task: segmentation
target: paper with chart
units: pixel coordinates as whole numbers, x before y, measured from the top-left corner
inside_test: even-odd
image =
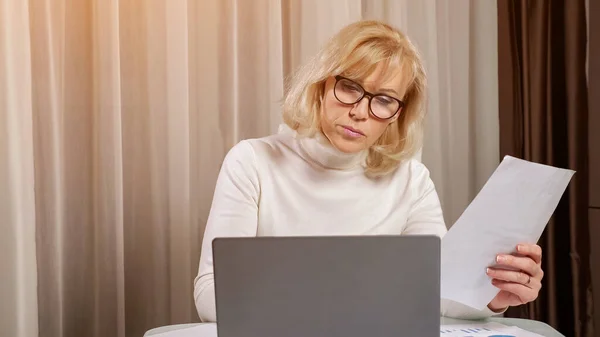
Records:
[[[541,335],[523,330],[517,327],[504,325],[497,323],[483,323],[481,324],[446,325],[442,325],[440,329],[440,337],[543,337]]]
[[[491,280],[486,273],[486,268],[494,265],[497,254],[514,253],[518,243],[537,243],[544,229],[575,171],[533,163],[512,157],[506,156],[474,200],[442,239],[441,260],[441,297],[481,310],[495,297],[499,290],[491,284]]]

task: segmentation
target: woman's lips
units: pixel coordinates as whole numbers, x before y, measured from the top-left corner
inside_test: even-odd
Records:
[[[342,126],[344,134],[352,138],[357,138],[366,136],[360,130],[347,126]]]

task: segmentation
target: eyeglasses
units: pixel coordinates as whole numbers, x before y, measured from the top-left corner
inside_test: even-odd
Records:
[[[335,76],[336,82],[334,88],[334,95],[338,101],[344,104],[351,105],[358,103],[366,96],[368,97],[369,110],[376,118],[384,120],[393,118],[401,109],[404,105],[404,102],[391,96],[380,94],[373,94],[368,92],[359,84],[345,77],[339,75]]]

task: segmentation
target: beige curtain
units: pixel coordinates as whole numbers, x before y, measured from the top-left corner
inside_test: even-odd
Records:
[[[361,18],[381,18],[407,31],[422,49],[430,76],[429,125],[423,160],[432,170],[450,224],[459,214],[497,163],[495,24],[495,4],[466,0],[454,1],[451,7],[446,1],[306,0],[0,0],[0,267],[2,271],[0,313],[1,337],[141,336],[148,329],[161,325],[197,321],[192,294],[192,281],[196,273],[203,230],[210,207],[215,180],[226,150],[243,138],[264,136],[277,130],[285,75],[313,54],[328,37],[345,24]]]
[[[422,160],[430,168],[444,211],[447,225],[451,227],[489,177],[499,162],[498,120],[497,19],[496,1],[456,0],[451,1],[441,0],[400,0],[396,1],[367,1],[365,7],[369,16],[382,17],[398,26],[413,38],[423,54],[429,78],[429,96],[428,121]]]

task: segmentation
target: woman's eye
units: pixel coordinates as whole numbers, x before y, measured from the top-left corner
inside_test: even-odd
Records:
[[[389,97],[385,96],[377,96],[376,99],[379,104],[388,105],[393,103],[393,99]]]
[[[352,84],[348,83],[344,83],[343,88],[348,91],[355,91],[357,92],[361,90],[356,86]]]

